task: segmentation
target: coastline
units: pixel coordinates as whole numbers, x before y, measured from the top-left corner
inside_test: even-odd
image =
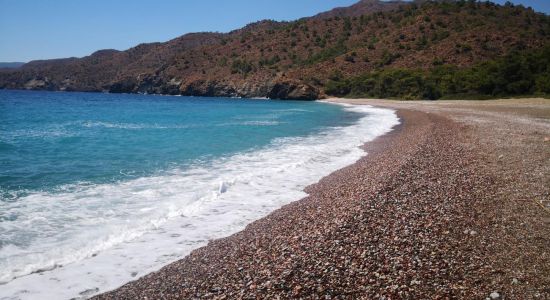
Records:
[[[213,241],[180,260],[116,290],[100,295],[95,299],[174,298],[232,298],[285,297],[378,298],[385,296],[404,298],[435,298],[440,297],[485,298],[491,294],[510,299],[548,297],[550,278],[549,236],[550,216],[533,199],[545,205],[550,193],[544,183],[548,179],[549,157],[546,136],[550,137],[546,115],[550,108],[545,99],[539,104],[528,101],[513,109],[498,103],[488,108],[474,102],[404,102],[377,100],[337,100],[329,101],[372,105],[397,109],[403,124],[391,133],[378,138],[364,146],[369,154],[354,164],[331,174],[306,189],[308,197],[288,205],[249,225],[242,231],[229,237]],[[542,105],[545,111],[540,118],[538,105]],[[511,136],[516,140],[501,140]]]
[[[37,297],[60,298],[88,297],[101,292],[111,290],[156,270],[187,255],[194,249],[206,245],[208,241],[228,236],[243,230],[248,223],[261,218],[285,204],[301,199],[307,195],[303,190],[330,173],[353,163],[365,154],[358,146],[389,131],[399,121],[393,111],[368,107],[344,107],[332,104],[274,103],[256,101],[257,105],[249,106],[255,112],[251,122],[239,115],[237,119],[243,129],[250,132],[266,130],[278,135],[277,124],[312,133],[301,137],[285,137],[272,140],[268,145],[202,164],[197,168],[184,168],[185,173],[124,180],[121,184],[93,185],[71,193],[38,195],[35,207],[45,209],[56,200],[73,203],[84,194],[94,193],[97,201],[127,198],[130,205],[117,206],[116,202],[96,212],[112,211],[141,216],[137,220],[125,221],[132,224],[107,235],[108,239],[82,239],[62,241],[44,251],[42,256],[51,260],[32,258],[29,265],[23,259],[3,260],[2,287],[0,298],[11,296],[23,299],[32,299]],[[82,121],[73,129],[89,128],[88,124],[98,129],[116,127],[119,132],[142,130],[160,125],[127,120],[126,122],[108,122]],[[53,209],[47,220],[54,222],[59,216],[72,215],[71,209]],[[308,125],[302,125],[302,120],[307,124],[318,119],[327,125],[315,130]],[[220,131],[226,134],[231,125],[220,119]],[[176,125],[164,123],[162,133],[168,134]],[[273,123],[255,122],[256,116],[278,121]],[[218,144],[232,146],[228,141],[217,139]],[[78,209],[85,210],[90,201],[85,201]],[[265,114],[256,106],[266,107],[270,114]],[[153,229],[142,235],[143,225]],[[180,149],[177,140],[167,142]],[[146,151],[152,146],[144,143],[141,150]],[[34,249],[49,243],[43,239]],[[20,274],[16,279],[10,280],[9,274]],[[68,227],[77,228],[82,224],[75,222]],[[39,233],[46,231],[37,226],[33,230]],[[83,228],[81,236],[87,236],[89,231]],[[86,241],[84,247],[78,248],[80,241]],[[226,105],[232,105],[233,100],[226,100]],[[6,212],[11,212],[9,205],[4,207]],[[79,132],[67,130],[67,135]],[[32,211],[24,215],[33,218]],[[115,240],[128,237],[126,241]],[[28,269],[18,268],[18,264]],[[143,212],[142,207],[150,208]]]

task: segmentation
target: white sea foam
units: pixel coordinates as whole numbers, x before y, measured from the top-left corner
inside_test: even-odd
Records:
[[[252,120],[252,121],[232,122],[224,123],[217,125],[220,126],[232,126],[236,125],[241,126],[274,126],[282,124],[283,122],[272,120]]]
[[[117,123],[97,121],[86,121],[79,124],[85,127],[91,128],[96,127],[108,128],[119,129],[135,129],[133,130],[142,129],[183,129],[187,128],[194,127],[193,125],[170,125],[148,124],[122,123]]]
[[[112,129],[127,129],[131,130],[150,129],[184,129],[200,127],[213,126],[221,127],[226,126],[233,126],[237,125],[246,126],[275,126],[281,124],[281,122],[274,120],[278,118],[273,117],[273,120],[257,120],[234,122],[230,122],[211,125],[207,124],[185,125],[170,125],[148,124],[121,123],[117,123],[96,121],[87,121],[82,123],[81,126],[89,128],[98,127]]]
[[[58,193],[34,193],[16,201],[2,204],[2,213],[6,216],[17,213],[18,219],[12,222],[0,222],[0,228],[4,237],[16,239],[16,235],[33,236],[32,241],[20,241],[19,246],[10,245],[0,248],[0,295],[0,299],[56,299],[83,298],[112,289],[155,270],[186,255],[194,249],[207,244],[209,240],[227,236],[243,229],[247,224],[268,214],[283,205],[304,197],[303,188],[334,171],[352,163],[365,154],[360,145],[390,131],[399,121],[393,111],[365,106],[348,106],[347,109],[367,114],[353,126],[332,128],[321,134],[300,138],[284,138],[275,140],[269,147],[216,160],[206,165],[199,165],[183,170],[175,170],[162,176],[146,177],[113,184],[89,185],[73,185]]]

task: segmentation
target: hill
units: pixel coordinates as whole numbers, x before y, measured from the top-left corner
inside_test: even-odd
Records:
[[[224,96],[316,99],[329,93],[348,95],[332,88],[339,81],[385,70],[401,69],[428,72],[436,66],[447,66],[460,70],[503,57],[513,52],[537,51],[548,44],[550,35],[550,17],[521,6],[507,5],[501,6],[490,2],[460,1],[419,1],[415,2],[364,0],[348,8],[339,8],[319,15],[290,22],[261,21],[228,33],[200,33],[188,34],[164,43],[142,44],[125,51],[100,50],[87,57],[31,62],[16,70],[0,70],[0,89],[39,89],[50,90],[174,94],[202,96]]]
[[[0,69],[6,68],[7,69],[19,68],[20,67],[26,63],[22,62],[0,62]]]

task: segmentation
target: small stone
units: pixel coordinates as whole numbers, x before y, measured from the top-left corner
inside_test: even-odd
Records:
[[[410,283],[410,285],[419,285],[421,282],[417,280],[412,280]]]
[[[500,295],[499,293],[495,291],[496,292],[492,292],[490,295],[490,299],[495,300],[500,299]]]
[[[515,277],[512,281],[512,284],[519,284],[519,280],[516,278]]]
[[[296,296],[298,296],[300,293],[302,289],[303,288],[299,285],[295,287],[294,287],[293,291],[293,295]]]
[[[470,236],[471,234],[472,236],[477,234],[477,232],[473,230],[471,230],[470,232]]]

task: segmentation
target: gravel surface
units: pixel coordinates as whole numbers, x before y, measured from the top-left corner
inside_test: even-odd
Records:
[[[243,231],[230,237],[210,242],[208,246],[195,250],[187,257],[111,292],[100,295],[95,299],[263,299],[267,298],[348,299],[550,299],[550,215],[542,203],[550,199],[550,143],[544,140],[550,133],[543,118],[533,123],[504,121],[500,115],[469,114],[465,105],[460,109],[443,106],[404,106],[391,102],[375,102],[374,104],[397,108],[403,124],[392,133],[365,145],[369,154],[355,164],[336,172],[306,189],[310,196],[286,206],[251,224]],[[535,118],[526,113],[525,118]]]

